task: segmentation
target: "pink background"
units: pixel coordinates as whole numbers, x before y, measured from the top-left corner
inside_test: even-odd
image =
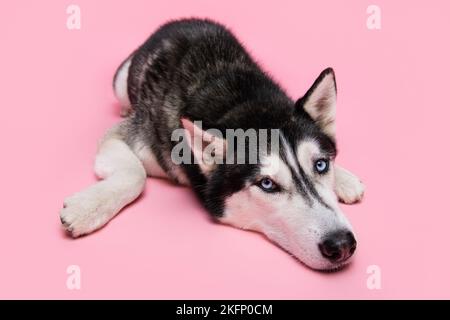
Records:
[[[450,298],[449,224],[448,191],[450,153],[448,149],[450,26],[448,1],[375,1],[382,11],[382,30],[368,30],[366,25],[368,1],[270,1],[99,1],[75,0],[81,9],[81,30],[67,30],[66,23],[68,1],[11,1],[0,4],[0,77],[2,120],[0,127],[1,158],[0,175],[0,298],[293,298]],[[337,161],[360,175],[367,186],[365,201],[357,206],[343,206],[353,224],[359,239],[357,254],[351,266],[341,272],[329,274],[312,271],[258,235],[211,223],[190,190],[150,178],[145,194],[101,231],[79,240],[68,239],[61,230],[58,213],[64,198],[95,181],[92,166],[97,141],[108,127],[119,121],[118,108],[111,86],[113,74],[119,63],[159,25],[169,19],[187,16],[211,17],[229,25],[259,62],[295,97],[302,95],[322,69],[328,66],[335,67],[338,84],[338,139],[340,151]],[[81,266],[81,290],[67,290],[66,285],[66,267],[72,264]],[[381,269],[381,290],[369,290],[366,285],[368,265],[378,265]]]

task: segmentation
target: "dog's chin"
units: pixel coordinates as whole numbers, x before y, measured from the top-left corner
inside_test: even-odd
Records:
[[[348,267],[351,263],[352,258],[345,261],[337,263],[333,263],[327,260],[325,260],[321,258],[313,262],[311,261],[306,262],[300,259],[300,258],[296,258],[299,260],[305,265],[311,269],[317,271],[327,273],[332,273],[340,271]]]
[[[317,270],[326,273],[332,273],[340,271],[346,268],[350,263],[350,261],[346,261],[341,263],[335,264],[334,264],[324,269],[319,269]]]

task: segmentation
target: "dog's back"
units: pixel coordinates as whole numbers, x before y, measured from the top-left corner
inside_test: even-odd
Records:
[[[186,19],[167,23],[161,27],[120,66],[116,74],[114,87],[118,96],[126,90],[125,105],[129,101],[131,112],[130,125],[133,139],[148,144],[162,168],[167,172],[172,179],[177,180],[179,175],[170,158],[170,153],[176,143],[171,140],[171,133],[180,126],[181,117],[202,121],[203,129],[215,128],[220,130],[242,128],[262,128],[279,127],[292,113],[294,103],[257,65],[230,31],[220,24],[208,20]],[[126,85],[119,83],[126,80]],[[255,117],[256,111],[259,116]]]

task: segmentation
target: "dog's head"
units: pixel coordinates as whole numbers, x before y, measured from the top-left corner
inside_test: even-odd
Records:
[[[336,155],[335,132],[336,85],[333,69],[325,69],[307,93],[292,106],[293,112],[279,125],[277,149],[273,147],[274,138],[267,140],[267,152],[258,154],[257,163],[236,163],[236,156],[230,161],[220,161],[229,150],[230,145],[228,137],[223,138],[208,131],[197,130],[191,121],[183,120],[183,126],[194,139],[199,135],[202,142],[196,145],[190,144],[194,157],[205,159],[198,163],[207,180],[202,192],[204,202],[209,209],[218,215],[221,222],[240,228],[257,231],[262,233],[303,262],[314,269],[329,270],[338,268],[347,262],[355,250],[356,244],[351,225],[341,211],[334,190],[334,160]],[[246,153],[254,149],[246,145]],[[208,156],[207,148],[211,151]]]

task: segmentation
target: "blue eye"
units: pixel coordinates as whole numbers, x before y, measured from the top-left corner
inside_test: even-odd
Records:
[[[322,174],[326,173],[328,171],[329,167],[329,160],[325,159],[320,159],[315,162],[315,169],[317,173]]]
[[[263,178],[263,179],[259,181],[258,186],[263,190],[267,192],[273,192],[277,190],[278,188],[278,187],[275,182],[268,178]]]

